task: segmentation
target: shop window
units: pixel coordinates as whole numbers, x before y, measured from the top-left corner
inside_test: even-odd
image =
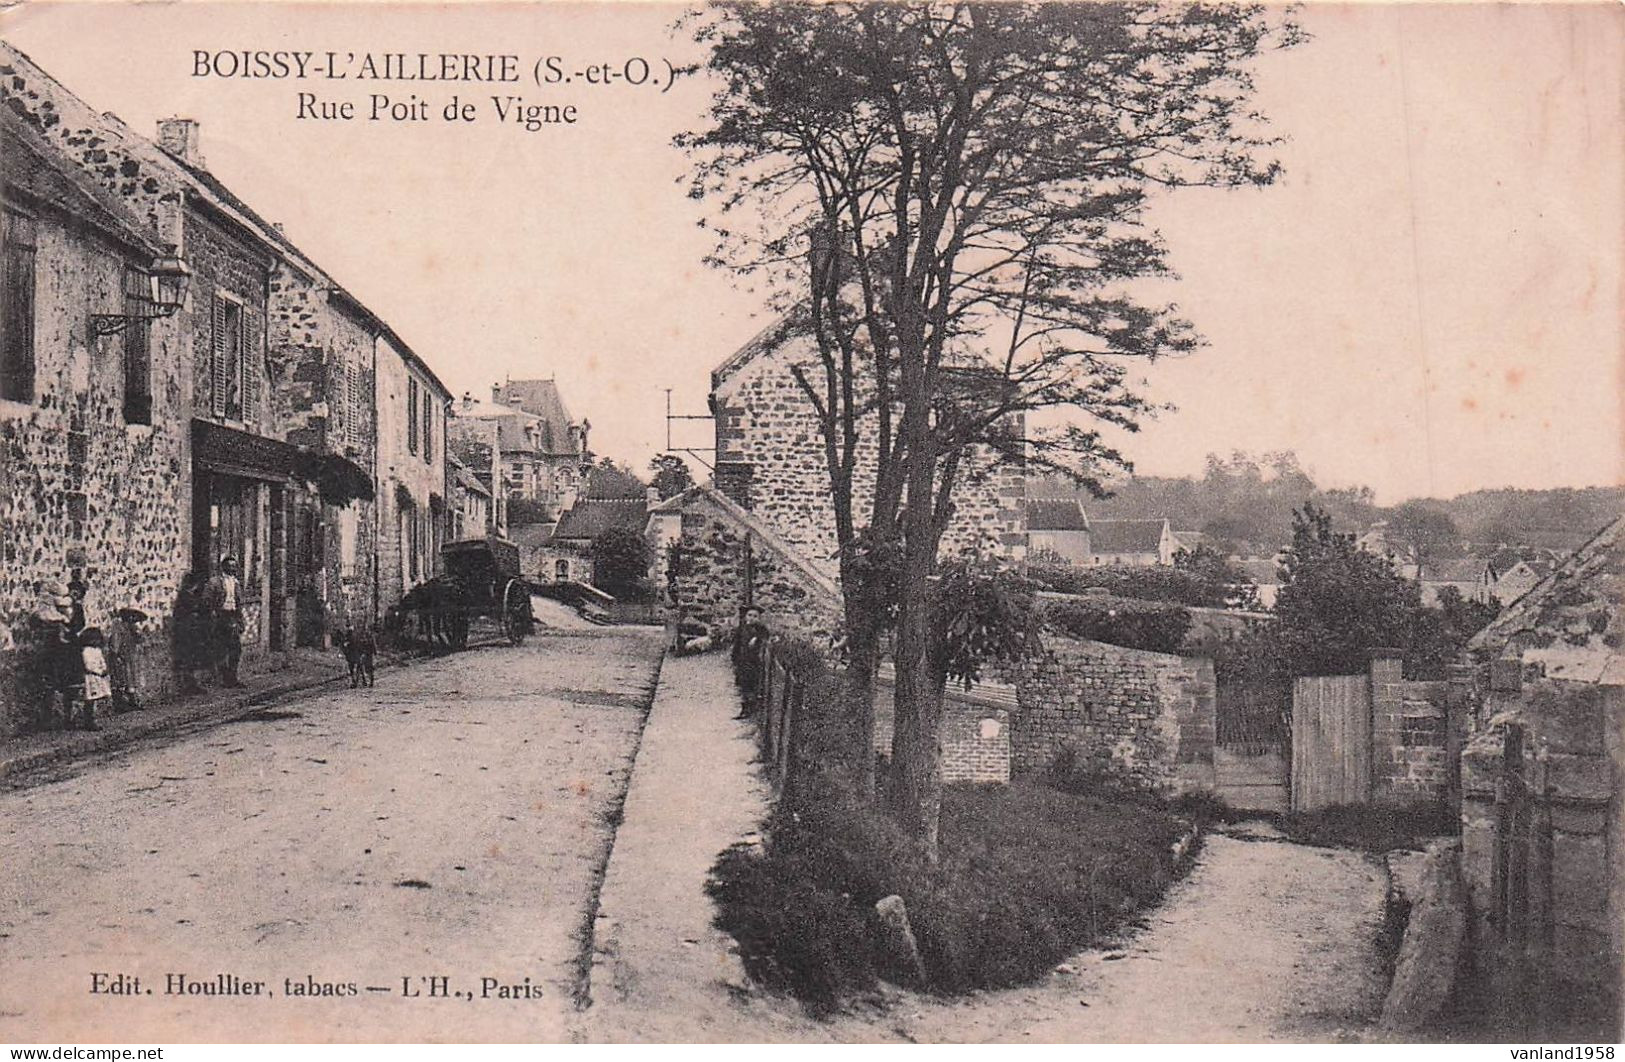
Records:
[[[253,481],[215,474],[212,480],[210,495],[210,525],[212,554],[208,559],[212,571],[224,555],[237,558],[245,600],[256,600],[259,595],[262,560],[259,543],[260,508],[258,484]]]
[[[3,212],[3,229],[0,233],[0,398],[21,402],[32,402],[35,395],[35,299],[35,268],[36,236],[34,219],[16,212]]]

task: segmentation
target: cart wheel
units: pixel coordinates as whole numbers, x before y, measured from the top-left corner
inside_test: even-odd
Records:
[[[531,628],[528,588],[518,580],[510,580],[505,588],[502,617],[503,629],[511,645],[520,646]]]

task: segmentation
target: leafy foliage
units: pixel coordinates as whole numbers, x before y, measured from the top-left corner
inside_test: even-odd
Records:
[[[1019,985],[1044,976],[1064,957],[1106,937],[1161,897],[1178,873],[1170,851],[1183,826],[1159,805],[1066,794],[1034,783],[1006,787],[949,786],[943,797],[940,859],[932,865],[918,844],[867,803],[834,786],[802,790],[777,805],[768,822],[764,848],[738,846],[722,853],[707,886],[718,907],[717,925],[737,939],[747,968],[755,978],[796,995],[814,1012],[828,1012],[847,994],[866,990],[889,971],[875,943],[881,938],[873,904],[891,894],[903,898],[932,990],[954,993]]]
[[[1452,555],[1459,552],[1460,536],[1455,524],[1449,515],[1432,504],[1413,500],[1401,504],[1386,512],[1388,540],[1413,564],[1422,565],[1428,559]]]
[[[614,527],[606,530],[592,540],[590,550],[595,582],[601,589],[615,596],[646,601],[648,594],[648,575],[654,559],[653,548],[640,531],[626,527]]]
[[[1249,576],[1210,547],[1203,545],[1192,551],[1181,550],[1176,554],[1174,566],[1149,565],[1145,566],[1111,565],[1080,566],[1029,561],[1026,567],[1028,577],[1037,583],[1061,593],[1079,594],[1101,590],[1116,596],[1216,608],[1256,607],[1256,589]]]
[[[1101,595],[1060,601],[1045,601],[1042,616],[1045,625],[1069,636],[1131,648],[1164,653],[1177,653],[1191,625],[1191,616],[1188,610],[1177,605]]]
[[[694,486],[694,479],[686,462],[678,454],[661,454],[650,461],[649,470],[652,476],[651,483],[662,500],[667,500]]]
[[[1372,648],[1400,649],[1410,677],[1438,677],[1471,636],[1494,616],[1494,607],[1465,602],[1449,589],[1441,595],[1441,608],[1423,607],[1418,584],[1401,576],[1390,560],[1355,546],[1354,536],[1333,531],[1330,515],[1311,504],[1295,515],[1293,540],[1282,561],[1283,580],[1275,606],[1276,621],[1223,648],[1215,662],[1221,677],[1283,683],[1299,675],[1355,674],[1367,670]]]
[[[933,664],[940,684],[952,680],[968,688],[979,678],[981,669],[989,662],[1016,660],[1035,649],[1037,632],[1032,599],[1024,581],[1006,573],[981,571],[972,563],[958,562],[947,567],[934,587]]]

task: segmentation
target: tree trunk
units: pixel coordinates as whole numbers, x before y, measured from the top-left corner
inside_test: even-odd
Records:
[[[843,694],[846,698],[853,730],[855,779],[862,794],[872,801],[876,791],[874,738],[875,724],[875,676],[879,654],[879,624],[876,613],[880,606],[873,593],[858,590],[850,577],[843,577],[847,658]]]
[[[903,515],[904,543],[902,576],[900,580],[892,775],[889,797],[893,814],[900,825],[920,841],[930,861],[936,861],[941,793],[941,754],[940,737],[942,701],[931,667],[930,577],[935,566],[937,538],[933,522],[936,455],[930,437],[929,409],[919,388],[905,399],[904,426],[909,438],[907,505]]]

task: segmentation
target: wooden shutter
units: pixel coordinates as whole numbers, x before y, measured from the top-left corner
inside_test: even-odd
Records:
[[[229,303],[217,292],[213,301],[211,385],[211,408],[215,418],[225,418],[229,385],[228,323]]]
[[[241,314],[240,335],[240,371],[242,375],[242,420],[251,425],[257,418],[261,376],[264,370],[263,336],[261,326],[261,313],[244,307]]]
[[[14,401],[31,402],[35,395],[34,320],[35,258],[34,219],[8,211],[4,214],[0,275],[0,397]]]

